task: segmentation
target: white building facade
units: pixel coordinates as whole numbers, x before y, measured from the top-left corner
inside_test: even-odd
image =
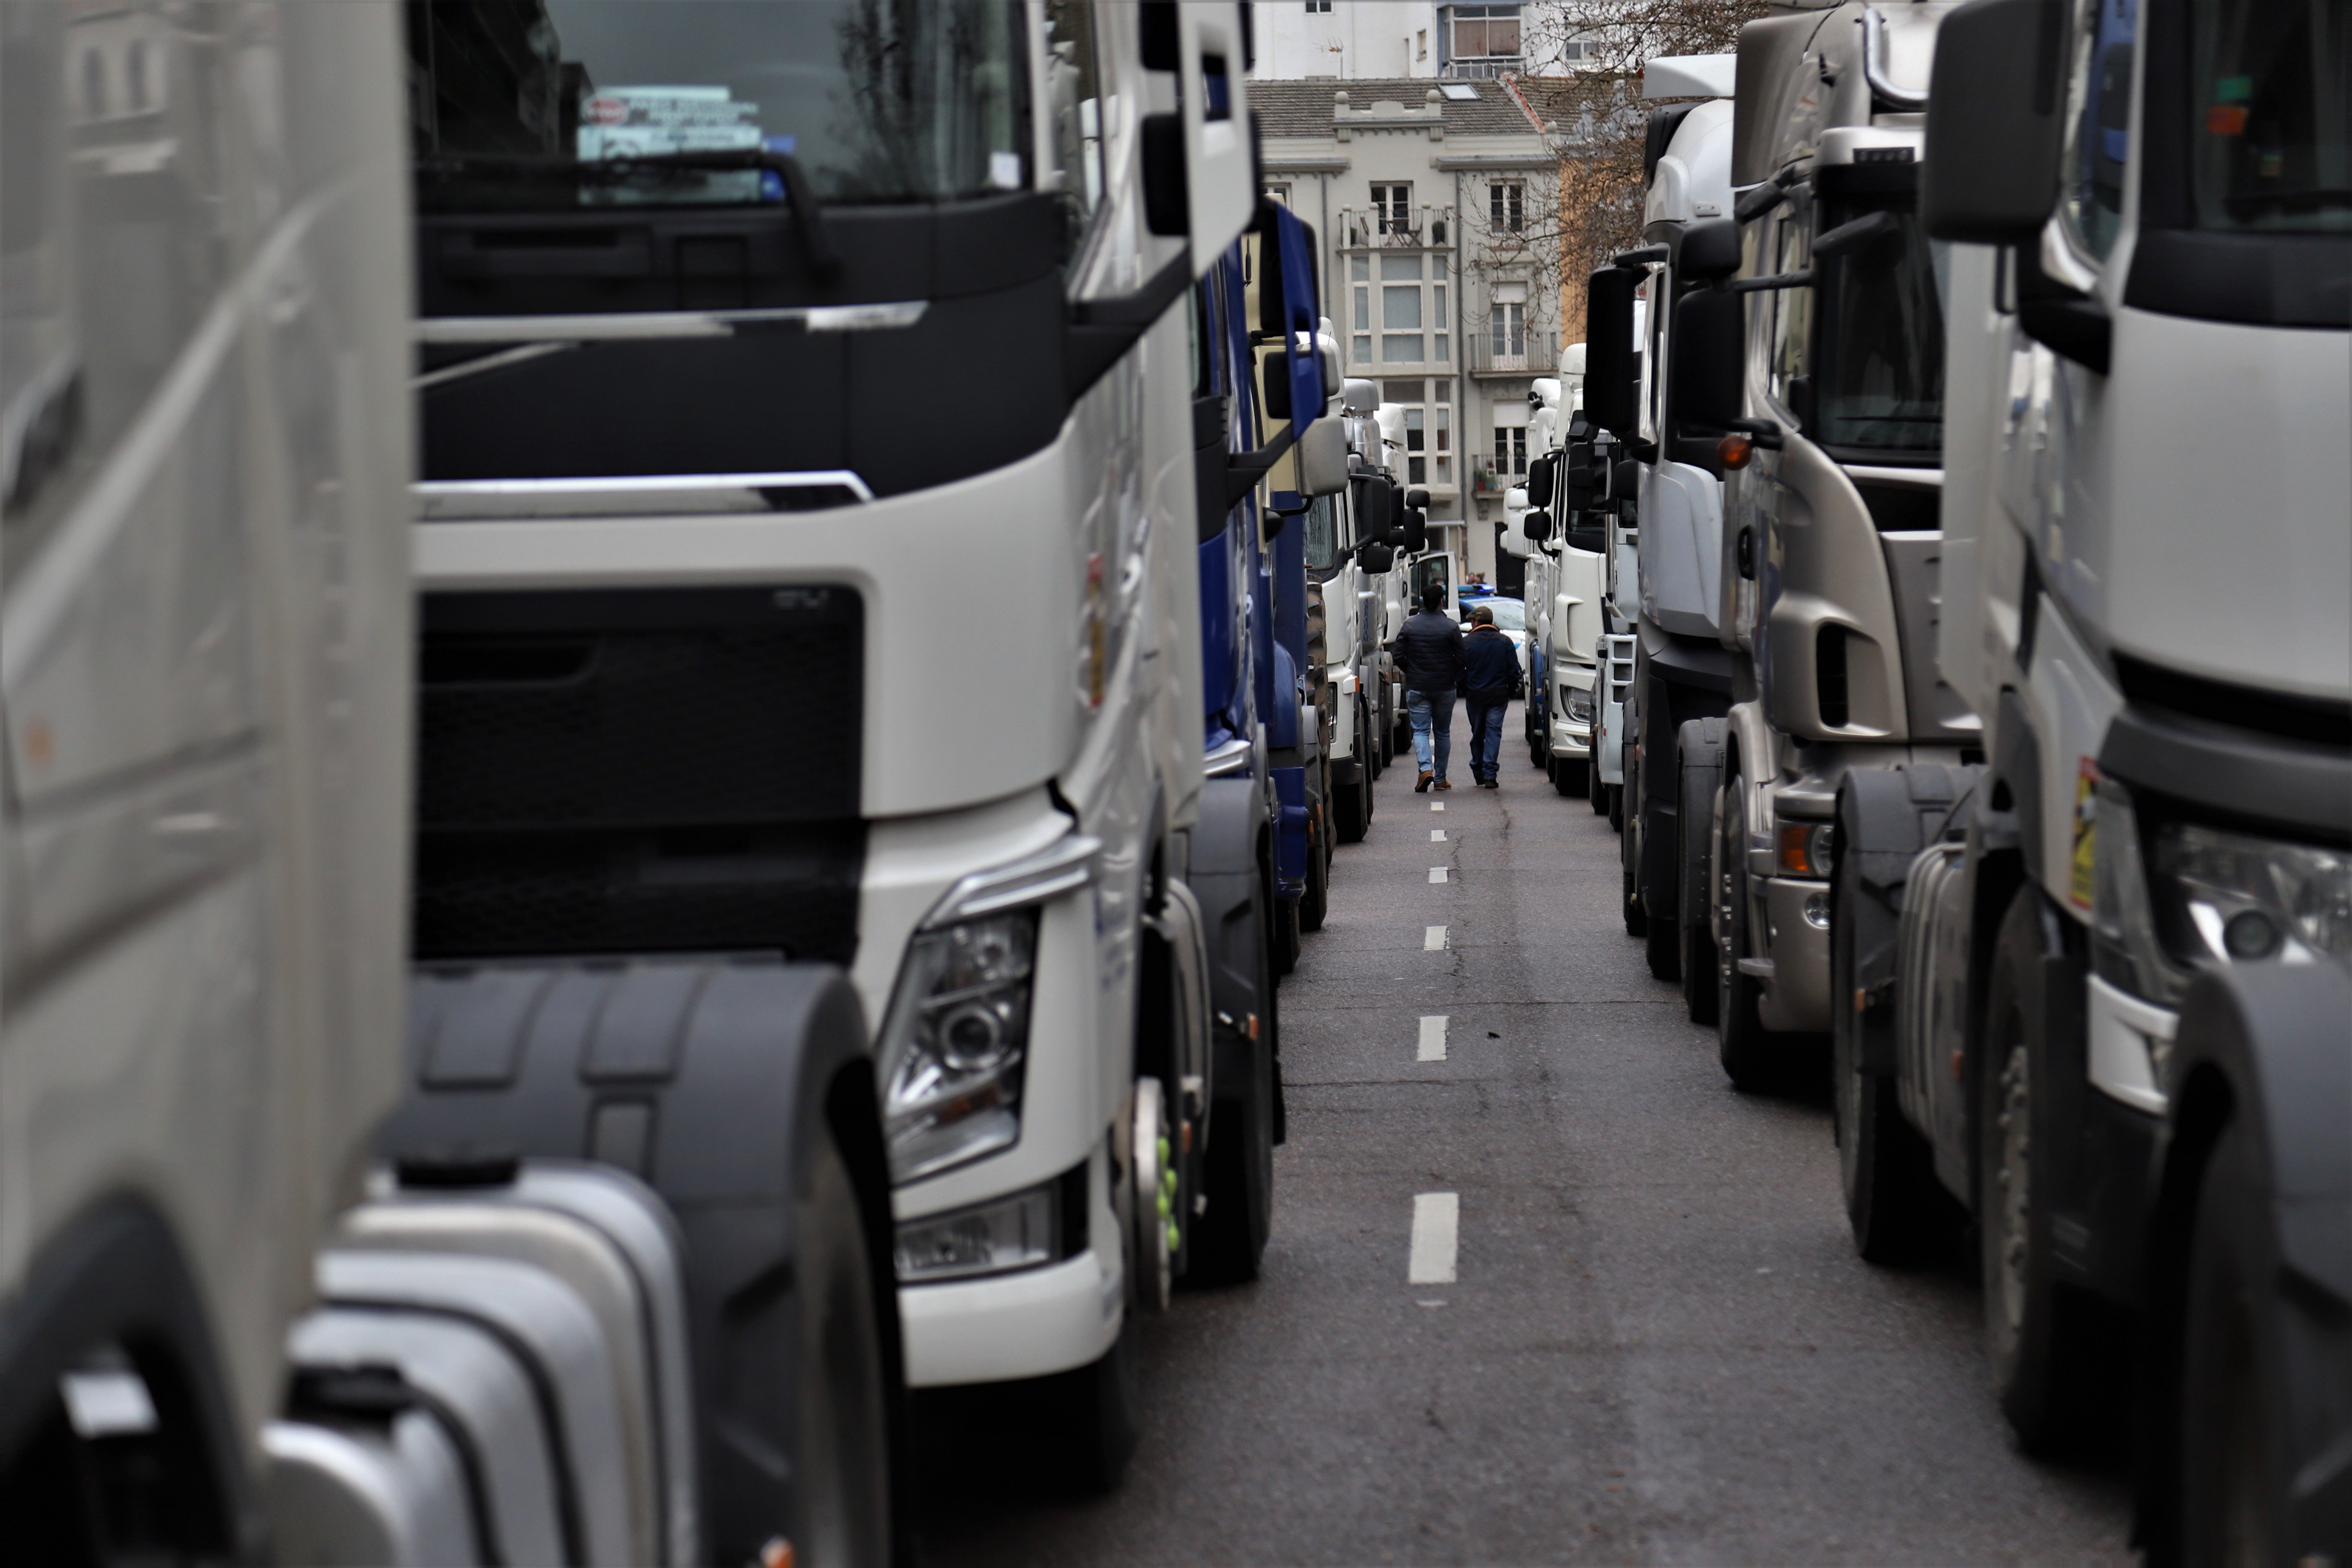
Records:
[[[1558,2],[1436,4],[1427,0],[1255,0],[1253,6],[1256,55],[1255,79],[1407,80],[1477,79],[1510,73],[1550,71],[1580,64],[1580,46],[1562,40]]]
[[[1380,382],[1383,400],[1404,409],[1406,448],[1396,467],[1406,484],[1430,490],[1432,523],[1456,523],[1465,568],[1497,582],[1494,531],[1506,489],[1525,477],[1530,379],[1555,372],[1559,351],[1557,230],[1558,153],[1507,80],[1359,79],[1349,81],[1253,81],[1250,97],[1263,126],[1265,186],[1318,232],[1321,296],[1340,342],[1347,375]]]

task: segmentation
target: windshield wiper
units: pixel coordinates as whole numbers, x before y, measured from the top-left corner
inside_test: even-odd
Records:
[[[421,171],[454,177],[478,171],[568,181],[615,179],[644,171],[764,172],[776,174],[783,186],[800,246],[812,272],[827,279],[840,270],[839,258],[831,246],[819,204],[803,169],[791,154],[761,148],[701,150],[584,160],[551,158],[527,154],[441,153],[421,155],[415,162]]]

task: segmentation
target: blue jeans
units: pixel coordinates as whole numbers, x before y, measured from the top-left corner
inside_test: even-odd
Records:
[[[1505,716],[1509,700],[1481,701],[1474,695],[1468,703],[1474,776],[1485,780],[1495,780],[1498,775]]]
[[[1452,692],[1429,693],[1408,690],[1406,698],[1408,714],[1412,730],[1415,753],[1420,771],[1444,780],[1451,750],[1451,730],[1455,695]]]

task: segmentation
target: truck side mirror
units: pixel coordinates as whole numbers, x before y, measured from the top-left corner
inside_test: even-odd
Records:
[[[2063,131],[2064,19],[2073,9],[2046,0],[1978,0],[1950,15],[1938,28],[1931,78],[1920,201],[1922,224],[1934,239],[2000,245],[2029,242],[2042,230],[2058,199]]]
[[[1349,481],[1345,430],[1339,421],[1327,418],[1315,421],[1297,438],[1294,447],[1298,489],[1309,498],[1333,495],[1348,488]]]
[[[1394,552],[1388,544],[1378,542],[1366,542],[1359,547],[1357,554],[1360,569],[1373,575],[1384,574],[1392,569],[1394,563]]]
[[[1712,284],[1727,281],[1738,272],[1743,263],[1741,233],[1737,221],[1717,217],[1695,223],[1682,234],[1675,268],[1678,278],[1691,281]]]
[[[1401,542],[1401,510],[1392,479],[1378,472],[1358,472],[1349,477],[1350,506],[1360,536],[1366,541],[1391,547]]]
[[[1670,387],[1672,425],[1676,437],[1718,437],[1741,413],[1745,362],[1745,317],[1741,297],[1726,292],[1701,290],[1685,295],[1675,306]]]
[[[1428,548],[1428,530],[1425,511],[1420,508],[1408,505],[1403,510],[1401,545],[1408,553],[1419,553]]]
[[[1312,230],[1277,203],[1261,200],[1251,229],[1258,237],[1259,328],[1285,348],[1266,360],[1266,411],[1270,418],[1291,419],[1301,434],[1326,411],[1330,390],[1319,342],[1319,316],[1314,272],[1315,238]],[[1277,359],[1286,384],[1278,395],[1273,384]]]
[[[1167,69],[1167,14],[1173,12],[1178,111],[1145,116],[1141,128],[1146,219],[1151,233],[1188,237],[1194,273],[1202,275],[1248,226],[1259,200],[1255,130],[1247,104],[1245,75],[1241,68],[1246,54],[1246,7],[1231,0],[1144,8],[1159,12],[1145,31],[1144,64],[1150,68]],[[1311,334],[1316,324],[1311,310],[1304,325]]]
[[[1528,476],[1524,488],[1528,504],[1537,507],[1548,507],[1552,500],[1554,473],[1559,460],[1559,453],[1547,453],[1530,461]]]
[[[1430,497],[1427,489],[1416,488],[1405,491],[1405,503],[1408,507],[1425,510],[1430,504]]]
[[[1552,520],[1547,510],[1536,509],[1526,513],[1522,522],[1523,532],[1528,539],[1539,542],[1549,539],[1552,531]]]
[[[1584,411],[1596,425],[1629,438],[1638,431],[1638,366],[1633,327],[1635,291],[1643,278],[1638,271],[1612,265],[1592,271],[1588,287],[1586,373],[1583,389]]]
[[[1560,467],[1556,500],[1560,510],[1572,512],[1589,510],[1600,500],[1599,491],[1604,487],[1602,479],[1596,475],[1592,445],[1589,438],[1577,440],[1564,450],[1564,464]]]

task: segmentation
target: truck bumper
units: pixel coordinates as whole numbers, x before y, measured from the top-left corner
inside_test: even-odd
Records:
[[[1124,1282],[1114,1253],[1108,1263],[1092,1247],[1055,1265],[992,1278],[901,1288],[899,1298],[907,1378],[910,1386],[933,1387],[1005,1381],[1046,1375],[1087,1364],[1109,1351],[1122,1321]]]
[[[1549,727],[1548,743],[1552,753],[1559,757],[1580,760],[1589,756],[1591,747],[1591,726],[1555,718]]]
[[[1771,967],[1759,999],[1759,1019],[1767,1028],[1786,1032],[1813,1032],[1828,1030],[1831,1021],[1828,1004],[1830,935],[1827,921],[1828,884],[1822,881],[1775,877],[1764,881],[1765,925],[1763,949]],[[1810,904],[1819,918],[1819,923],[1806,912]]]

